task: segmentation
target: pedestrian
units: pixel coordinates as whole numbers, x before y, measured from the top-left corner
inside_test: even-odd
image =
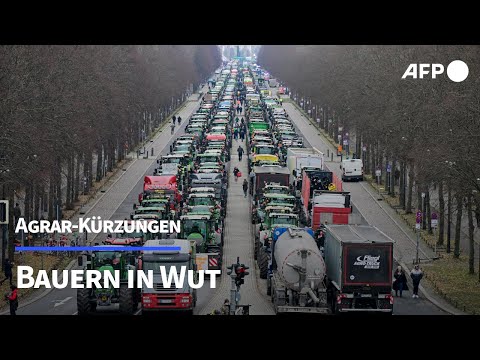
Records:
[[[241,119],[241,126],[244,126],[245,125],[245,121],[243,117]]]
[[[171,128],[171,134],[174,134],[175,129],[175,125],[176,124],[172,123]]]
[[[176,117],[174,114],[172,117],[172,124],[175,124],[176,122]]]
[[[244,150],[239,144],[239,146],[237,150],[239,158],[239,161],[242,161],[242,157],[244,152]]]
[[[178,123],[179,124],[180,124],[182,120],[182,119],[179,115],[177,119]]]
[[[16,315],[16,311],[18,307],[18,299],[17,288],[15,285],[11,285],[10,287],[11,291],[9,294],[5,295],[5,299],[9,302],[10,308],[10,315]]]
[[[240,113],[244,112],[243,111],[243,109],[241,105],[240,107]]]
[[[245,132],[244,128],[241,128],[240,133],[240,137],[241,141],[244,141],[245,137]]]
[[[5,277],[0,283],[1,286],[8,278],[9,280],[10,285],[12,285],[13,271],[12,271],[14,263],[12,262],[7,258],[4,263],[4,271]]]
[[[238,124],[239,120],[239,118],[237,117],[235,117],[235,124]]]
[[[406,275],[401,266],[398,266],[394,274],[394,276],[395,280],[393,284],[393,289],[395,290],[395,294],[397,297],[399,292],[400,293],[400,297],[402,297],[402,292],[408,290],[407,281]]]
[[[230,313],[230,301],[227,299],[225,299],[220,311],[221,313],[221,315],[229,315]]]
[[[239,180],[238,179],[238,173],[240,172],[238,168],[236,167],[234,167],[233,174],[234,172],[235,181]]]
[[[423,273],[418,264],[416,265],[415,265],[413,270],[412,270],[410,275],[412,279],[413,285],[413,293],[412,297],[415,298],[419,298],[418,293],[418,291],[421,278],[422,280],[423,274]]]
[[[234,132],[234,139],[237,140],[238,140],[238,133],[239,135],[238,127],[235,127]]]
[[[248,187],[248,183],[247,179],[244,179],[242,187],[243,187],[244,195],[245,199],[247,196]]]

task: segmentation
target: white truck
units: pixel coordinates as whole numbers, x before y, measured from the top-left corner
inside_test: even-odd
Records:
[[[297,182],[301,181],[302,175],[302,168],[307,167],[317,168],[323,170],[324,168],[324,154],[316,148],[295,148],[291,147],[287,149],[287,167],[290,173],[290,184],[294,185],[295,189],[297,189]]]
[[[356,180],[363,181],[363,161],[360,159],[344,159],[346,160],[342,160],[340,167],[342,170],[342,181],[352,180]]]

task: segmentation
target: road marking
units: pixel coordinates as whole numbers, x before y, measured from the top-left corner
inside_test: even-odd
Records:
[[[58,306],[63,305],[68,301],[72,299],[72,297],[68,297],[62,300],[54,300],[51,302],[55,302],[54,308],[56,308]]]

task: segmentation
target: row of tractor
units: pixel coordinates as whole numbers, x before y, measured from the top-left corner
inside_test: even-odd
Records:
[[[368,225],[352,205],[350,193],[342,189],[342,180],[324,164],[324,153],[313,147],[306,147],[284,107],[281,98],[277,98],[270,90],[265,92],[264,70],[254,65],[250,69],[256,82],[256,94],[246,101],[252,204],[252,220],[254,236],[255,256],[261,278],[267,280],[267,293],[271,298],[276,313],[315,313],[324,314],[369,311],[386,314],[393,314],[393,299],[391,293],[393,258],[393,240],[376,228]],[[356,162],[357,171],[363,174],[363,164]],[[344,169],[343,180],[347,176]]]
[[[233,122],[234,103],[233,98],[237,89],[237,67],[230,63],[217,77],[214,85],[203,98],[199,108],[188,120],[184,134],[175,137],[170,145],[168,154],[159,156],[153,174],[145,176],[142,192],[138,195],[138,203],[134,205],[129,222],[136,220],[152,221],[167,220],[181,220],[181,233],[154,234],[129,232],[110,234],[103,242],[105,247],[112,247],[112,251],[106,250],[90,252],[79,257],[79,265],[85,268],[111,272],[120,270],[120,288],[109,288],[79,289],[77,296],[78,314],[83,315],[96,310],[98,306],[107,306],[118,302],[120,313],[132,315],[141,303],[142,313],[170,310],[181,310],[193,313],[197,300],[196,290],[186,283],[184,287],[177,289],[174,284],[164,286],[160,272],[160,266],[164,265],[167,273],[175,266],[178,272],[180,265],[195,272],[197,278],[199,270],[221,270],[224,239],[224,222],[227,211],[228,172],[232,139],[231,130]],[[137,279],[133,280],[134,288],[128,288],[127,270],[153,270],[153,286],[142,285],[137,289]],[[113,246],[143,246],[137,251],[116,251]],[[151,247],[162,247],[162,250],[151,250]]]

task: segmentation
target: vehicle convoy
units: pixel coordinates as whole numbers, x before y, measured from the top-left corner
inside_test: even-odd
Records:
[[[366,225],[326,225],[324,252],[331,302],[332,312],[337,313],[371,311],[392,314],[393,308],[392,285],[393,259],[393,240],[375,227]]]
[[[131,315],[138,307],[140,300],[140,289],[137,289],[135,278],[134,283],[134,288],[128,288],[128,270],[137,270],[137,253],[120,251],[103,251],[94,251],[86,254],[86,261],[84,265],[84,255],[78,256],[78,266],[83,268],[83,270],[99,270],[102,274],[101,285],[107,272],[113,276],[115,270],[118,270],[120,275],[120,287],[116,288],[111,282],[109,288],[98,288],[94,287],[90,288],[85,287],[77,289],[77,307],[78,315],[87,315],[95,311],[100,307],[110,306],[117,303],[119,304],[119,313],[126,315]],[[118,245],[102,245],[101,248],[107,248],[111,246],[114,248],[118,247]],[[84,284],[86,279],[83,278]],[[123,245],[129,245],[125,243]]]
[[[311,230],[296,228],[277,228],[273,234],[272,255],[267,283],[267,293],[271,298],[276,313],[307,313],[328,314],[330,310],[328,303],[327,289],[326,268],[322,254],[315,241]]]
[[[142,310],[142,314],[146,314],[150,312],[171,310],[184,311],[192,315],[197,301],[196,289],[191,288],[188,281],[184,281],[182,288],[176,288],[174,280],[168,286],[162,282],[160,267],[164,266],[167,277],[171,270],[175,270],[180,273],[181,267],[185,267],[185,280],[189,270],[194,271],[194,279],[196,284],[198,280],[196,261],[195,242],[182,239],[169,239],[165,240],[150,240],[145,243],[144,247],[161,247],[166,249],[144,251],[141,260],[141,267],[146,273],[149,269],[153,271],[153,288],[148,288],[144,282],[141,290]]]

